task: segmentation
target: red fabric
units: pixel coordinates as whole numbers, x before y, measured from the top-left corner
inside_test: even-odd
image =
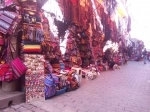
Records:
[[[7,64],[1,64],[0,67],[0,77],[3,76],[7,71],[8,73],[9,67],[9,65]]]
[[[13,80],[14,78],[12,72],[9,72],[7,73],[1,77],[0,76],[0,81],[7,81],[8,82]]]
[[[72,0],[70,1],[74,4],[72,5],[75,5],[77,4],[77,0]]]
[[[1,37],[0,40],[0,45],[4,45],[4,41]]]
[[[27,70],[27,68],[19,58],[14,59],[11,63],[11,65],[15,74],[15,78],[19,78],[20,77],[24,74],[25,74],[25,73]]]
[[[0,74],[0,81],[8,81],[8,82],[13,80],[14,76],[13,78],[13,73],[11,67],[10,69],[9,64],[3,64],[1,65]]]
[[[41,49],[25,49],[22,51],[27,52],[41,52]]]

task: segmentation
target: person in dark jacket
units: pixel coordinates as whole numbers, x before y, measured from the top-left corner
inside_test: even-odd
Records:
[[[146,47],[143,52],[143,56],[144,64],[146,64],[147,56],[147,54]]]

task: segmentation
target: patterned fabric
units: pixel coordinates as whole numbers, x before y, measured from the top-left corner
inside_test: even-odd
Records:
[[[57,64],[52,64],[52,67],[55,69],[60,69],[60,64],[59,63]]]
[[[56,90],[55,86],[45,86],[45,98],[48,99],[54,96],[55,96],[56,92]]]
[[[77,5],[77,0],[71,0],[71,1],[73,5]]]
[[[67,87],[68,83],[67,82],[67,78],[64,74],[60,79],[60,83],[59,84],[60,88],[62,88]]]
[[[53,72],[53,68],[49,62],[50,61],[45,61],[45,63],[49,73],[52,73]]]
[[[40,42],[28,41],[24,41],[23,44],[24,42],[23,51],[25,53],[34,53],[32,52],[36,53],[40,53],[41,51],[41,44],[40,46],[41,43]]]
[[[51,75],[48,75],[45,79],[44,83],[45,81],[45,98],[48,99],[54,96],[55,96],[56,92],[56,89],[55,82]]]

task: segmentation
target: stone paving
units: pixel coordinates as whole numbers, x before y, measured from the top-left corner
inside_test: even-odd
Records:
[[[46,102],[35,102],[31,104],[27,104],[23,103],[22,104],[13,106],[2,111],[3,112],[150,112],[150,61],[149,63],[144,65],[143,62],[129,62],[128,65],[125,65],[121,67],[121,69],[116,70],[112,71],[102,72],[100,76],[99,76],[94,80],[90,81],[84,78],[81,87],[77,90],[70,92],[64,94],[45,101]]]

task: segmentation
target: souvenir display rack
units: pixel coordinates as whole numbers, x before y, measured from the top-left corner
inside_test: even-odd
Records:
[[[45,74],[44,71],[44,62],[45,60],[43,55],[35,54],[24,54],[25,65],[28,67],[28,70],[25,77],[25,84],[26,90],[25,88],[26,94],[26,102],[30,102],[37,101],[43,101],[45,100],[44,85]]]
[[[26,102],[41,101],[45,100],[44,85],[45,73],[44,66],[45,58],[44,60],[44,55],[42,55],[42,51],[41,44],[44,40],[44,35],[41,18],[40,12],[37,11],[36,3],[30,4],[25,2],[25,3],[22,4],[23,12],[23,25],[22,44],[22,52],[24,59],[25,62],[24,63],[27,67],[28,69],[25,76],[25,86],[26,98]],[[29,9],[30,7],[34,8],[34,10]]]

